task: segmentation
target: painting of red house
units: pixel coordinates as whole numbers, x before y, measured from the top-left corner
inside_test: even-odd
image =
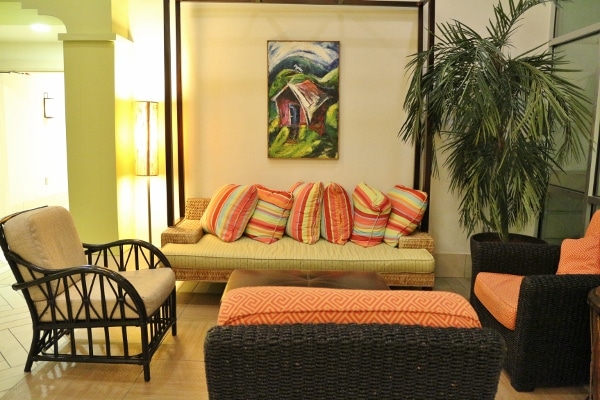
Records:
[[[305,125],[322,136],[324,133],[324,122],[325,114],[330,97],[309,79],[299,83],[289,83],[278,93],[272,98],[277,106],[280,126],[287,126],[292,129],[296,129],[300,126]]]
[[[268,41],[268,157],[273,158],[309,158],[338,159],[339,79],[339,42],[272,41]]]

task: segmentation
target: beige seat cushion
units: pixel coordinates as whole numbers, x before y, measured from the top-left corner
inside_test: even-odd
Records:
[[[474,292],[479,300],[494,317],[499,322],[507,328],[513,330],[515,329],[518,302],[521,283],[524,277],[523,276],[497,273],[482,272],[477,275],[474,286]]]
[[[333,270],[348,271],[371,271],[383,273],[432,273],[435,268],[434,256],[425,249],[417,249],[393,248],[384,243],[367,248],[348,241],[345,245],[333,244],[322,239],[311,245],[299,242],[288,236],[284,236],[274,243],[267,245],[244,236],[232,243],[224,242],[214,235],[206,234],[195,244],[167,244],[162,249],[174,268],[185,269],[229,270],[234,269],[267,269],[280,270],[299,269],[329,271]]]
[[[75,320],[94,319],[120,319],[122,314],[117,302],[118,292],[105,281],[103,286],[98,279],[92,282],[88,280],[88,284],[92,284],[91,291],[91,298],[88,316],[81,297],[82,285],[81,281],[69,288],[68,294],[74,315],[69,318],[67,314],[67,291],[56,297],[57,309],[61,311],[57,316],[57,320],[71,319]],[[170,268],[159,268],[155,269],[145,269],[132,271],[118,272],[132,284],[143,300],[147,316],[153,314],[167,298],[175,287],[175,274]],[[35,304],[39,313],[43,313],[40,318],[44,322],[52,321],[51,313],[45,301],[40,301]],[[134,310],[134,304],[128,296],[126,299],[127,305],[124,310],[126,318],[140,318]],[[101,299],[101,287],[104,286],[106,299],[104,308]]]

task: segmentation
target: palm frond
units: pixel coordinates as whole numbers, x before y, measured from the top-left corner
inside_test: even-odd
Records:
[[[590,123],[589,101],[579,87],[565,78],[571,71],[566,67],[567,62],[559,55],[533,49],[513,58],[506,54],[506,49],[525,12],[535,6],[553,0],[508,0],[505,6],[501,1],[494,8],[494,15],[487,28],[487,38],[457,20],[437,25],[436,44],[429,50],[415,54],[407,64],[411,79],[404,105],[407,117],[398,135],[404,140],[424,146],[428,131],[443,139],[441,149],[447,156],[444,166],[448,169],[450,190],[461,195],[459,210],[461,224],[470,235],[482,223],[499,232],[501,237],[508,237],[508,227],[521,228],[540,212],[550,174],[568,160],[582,157],[588,138],[585,134]],[[428,67],[428,60],[434,53],[435,63]]]

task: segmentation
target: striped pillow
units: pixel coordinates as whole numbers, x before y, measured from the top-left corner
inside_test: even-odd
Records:
[[[323,196],[321,222],[321,237],[332,243],[339,244],[345,244],[349,240],[353,227],[352,205],[349,196],[344,188],[340,185],[336,183],[329,183],[324,189]]]
[[[293,205],[287,222],[285,231],[287,235],[303,243],[314,244],[319,240],[320,234],[321,205],[323,192],[323,185],[321,182],[311,183],[298,182],[292,186],[291,191],[294,197]]]
[[[215,235],[225,242],[231,242],[237,240],[242,235],[251,216],[256,206],[258,199],[257,189],[255,185],[243,185],[229,184],[223,186],[215,191],[200,221],[203,230],[207,232]]]
[[[280,239],[283,235],[293,202],[293,196],[291,192],[272,190],[260,185],[256,185],[258,193],[258,201],[255,209],[246,227],[245,234],[255,240],[268,244],[270,244]]]
[[[366,247],[374,246],[381,243],[383,240],[385,229],[391,210],[391,203],[385,194],[378,190],[369,186],[365,183],[360,183],[355,189],[352,195],[354,206],[354,218],[353,231],[351,237],[351,241],[361,246]]]
[[[397,185],[386,194],[391,201],[392,209],[385,231],[384,238],[384,242],[393,247],[398,247],[399,237],[410,235],[418,226],[422,219],[428,204],[428,197],[427,193],[400,185]]]

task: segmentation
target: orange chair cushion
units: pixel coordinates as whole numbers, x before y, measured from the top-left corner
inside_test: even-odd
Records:
[[[521,283],[524,277],[519,275],[515,275],[485,272],[481,272],[476,277],[474,288],[474,292],[478,299],[493,316],[496,320],[509,329],[514,330],[515,328],[518,301]]]
[[[561,245],[560,258],[556,275],[567,274],[600,274],[600,234],[595,234],[587,235],[580,239],[564,239]]]
[[[378,323],[449,327],[481,328],[478,316],[467,300],[455,293],[445,292],[398,290],[391,291],[294,287],[242,287],[227,292],[222,298],[218,320],[219,325],[285,324],[300,323]]]

